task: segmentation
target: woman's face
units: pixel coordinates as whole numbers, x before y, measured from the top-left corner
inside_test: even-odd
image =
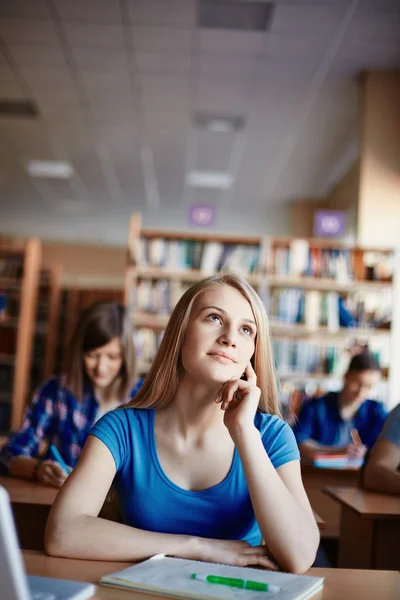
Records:
[[[198,381],[222,384],[232,378],[240,378],[254,353],[256,336],[256,328],[255,319],[250,304],[239,291],[228,285],[222,285],[211,289],[202,295],[198,306],[189,323],[182,348],[182,364],[187,374]]]
[[[116,337],[103,346],[94,349],[84,354],[84,365],[86,373],[95,387],[102,388],[106,388],[112,383],[119,373],[123,363],[123,357],[120,338]]]

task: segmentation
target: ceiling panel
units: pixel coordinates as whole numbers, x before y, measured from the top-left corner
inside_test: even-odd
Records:
[[[50,13],[47,1],[45,0],[2,0],[0,3],[0,15],[3,16],[3,15],[17,17],[50,18]]]
[[[186,28],[164,27],[151,27],[142,25],[140,26],[135,26],[131,28],[131,34],[135,51],[139,53],[152,53],[169,52],[190,53],[193,41],[195,35],[194,30]]]
[[[68,21],[85,21],[94,23],[121,24],[121,15],[118,2],[111,2],[108,0],[88,0],[84,2],[81,0],[68,0],[68,3],[63,0],[53,0],[61,19]]]
[[[174,26],[184,26],[194,27],[196,22],[197,14],[197,0],[168,0],[167,7],[165,0],[128,0],[129,12],[132,22],[136,24],[148,24]]]
[[[43,235],[81,237],[125,244],[128,214],[136,208],[143,211],[146,224],[163,221],[173,227],[186,222],[181,209],[191,202],[205,202],[217,207],[218,227],[227,220],[233,226],[252,222],[255,228],[286,227],[284,204],[301,195],[313,197],[324,192],[341,157],[357,139],[358,73],[369,68],[400,68],[399,0],[360,0],[342,40],[340,26],[349,8],[349,0],[277,0],[269,32],[258,32],[198,29],[196,0],[16,0],[0,2],[0,33],[3,43],[0,59],[0,91],[14,97],[30,92],[39,105],[42,118],[32,121],[0,118],[0,190],[15,201],[0,225],[37,234],[42,226]],[[65,158],[75,167],[75,175],[70,182],[53,183],[30,179],[23,169],[28,158]],[[238,135],[212,134],[192,128],[194,111],[202,109],[219,114],[240,114],[246,118],[246,126]],[[229,168],[237,181],[229,192],[189,189],[184,183],[188,168],[217,170]],[[158,208],[147,202],[144,182],[146,165],[159,191],[161,204]],[[26,207],[24,223],[17,222],[14,207]],[[264,219],[271,205],[275,208],[267,224]]]
[[[14,45],[12,44],[20,45],[22,44],[30,46],[58,46],[58,39],[55,26],[51,20],[25,19],[3,17],[0,21],[0,33],[7,44]]]

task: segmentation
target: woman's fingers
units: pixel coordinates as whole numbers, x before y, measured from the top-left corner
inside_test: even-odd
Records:
[[[246,367],[245,373],[247,378],[247,382],[251,384],[252,385],[257,385],[257,377],[252,365],[250,361],[249,361]]]

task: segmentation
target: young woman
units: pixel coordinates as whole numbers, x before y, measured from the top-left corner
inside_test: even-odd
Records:
[[[303,573],[313,563],[319,540],[319,533],[300,477],[299,454],[293,432],[279,417],[276,386],[266,313],[257,293],[239,276],[229,273],[219,277],[210,277],[196,284],[184,294],[172,314],[155,360],[143,386],[134,400],[121,409],[108,413],[93,428],[77,466],[57,497],[48,520],[45,543],[48,554],[75,558],[107,560],[140,560],[160,552],[179,557],[246,566],[253,564]],[[116,490],[123,523],[110,522],[97,517],[112,482]]]
[[[0,473],[22,478],[38,480],[42,484],[60,487],[68,476],[67,471],[56,461],[45,457],[39,458],[41,447],[55,445],[69,471],[77,462],[92,426],[102,414],[130,399],[137,392],[137,386],[132,390],[134,378],[134,353],[131,329],[123,307],[116,303],[96,303],[82,313],[72,336],[68,351],[65,376],[51,379],[41,386],[27,410],[21,429],[10,436],[6,444],[0,451]]]

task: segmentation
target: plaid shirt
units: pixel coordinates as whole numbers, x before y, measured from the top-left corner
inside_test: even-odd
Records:
[[[69,389],[62,385],[59,378],[52,378],[41,386],[35,395],[31,405],[27,408],[22,426],[19,431],[10,435],[7,442],[0,451],[0,475],[7,475],[13,459],[18,456],[37,457],[41,443],[45,441],[56,446],[67,465],[74,467],[77,462],[92,426],[99,416],[98,412],[99,406],[92,387],[88,385],[85,387],[82,401],[78,401],[73,395]],[[131,391],[130,398],[134,397],[144,381],[140,379]]]

